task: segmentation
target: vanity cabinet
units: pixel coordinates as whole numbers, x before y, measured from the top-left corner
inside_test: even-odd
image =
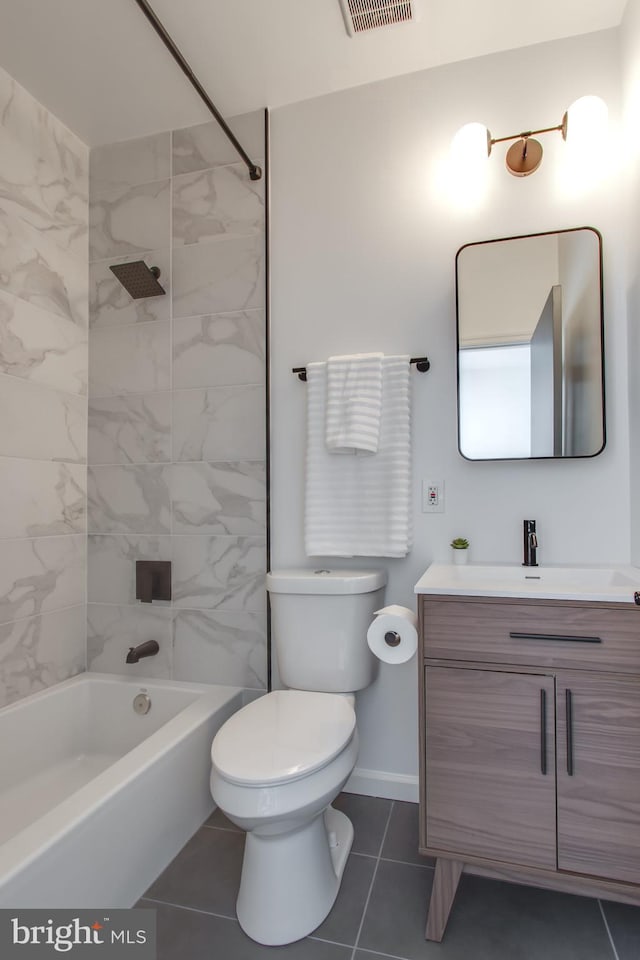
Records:
[[[557,764],[558,869],[640,884],[640,676],[593,675],[563,672],[557,676]]]
[[[534,866],[555,868],[555,765],[553,761],[553,678],[491,671],[434,667],[426,669],[427,735],[426,829],[429,846],[463,856],[468,854]]]
[[[428,939],[441,940],[462,871],[640,904],[640,610],[631,605],[425,596],[419,598],[423,653],[420,686],[421,711],[420,852],[438,858],[426,930]]]

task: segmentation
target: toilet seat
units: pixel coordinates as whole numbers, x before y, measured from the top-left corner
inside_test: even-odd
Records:
[[[257,787],[276,786],[306,777],[330,763],[352,739],[356,725],[355,713],[349,701],[338,694],[320,693],[308,691],[280,690],[267,694],[242,708],[225,723],[214,739],[211,750],[213,768],[228,782],[240,785]]]

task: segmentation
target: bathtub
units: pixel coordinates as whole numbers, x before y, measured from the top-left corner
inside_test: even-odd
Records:
[[[131,907],[206,818],[214,807],[209,788],[211,739],[223,722],[242,705],[242,689],[85,673],[0,710],[0,907],[42,908]],[[132,709],[135,696],[145,691],[152,704],[145,716]]]

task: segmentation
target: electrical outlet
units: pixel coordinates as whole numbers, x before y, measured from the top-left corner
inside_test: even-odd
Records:
[[[422,512],[432,514],[445,512],[444,501],[444,480],[423,480],[422,485]]]

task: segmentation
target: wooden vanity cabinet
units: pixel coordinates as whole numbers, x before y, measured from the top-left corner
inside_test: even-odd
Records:
[[[557,791],[558,869],[632,883],[640,884],[640,676],[599,675],[562,672],[557,676]]]
[[[640,609],[631,606],[420,596],[423,663],[420,676],[421,731],[420,808],[420,851],[437,859],[427,926],[427,939],[441,940],[462,871],[640,904]]]
[[[432,666],[426,670],[427,736],[426,829],[429,846],[457,854],[500,859],[533,866],[555,868],[555,763],[553,737],[554,689],[553,678],[504,672]]]

